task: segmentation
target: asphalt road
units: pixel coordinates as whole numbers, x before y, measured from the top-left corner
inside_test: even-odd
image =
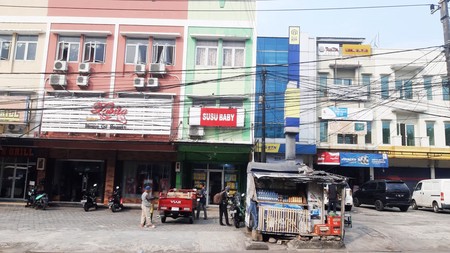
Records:
[[[118,213],[113,213],[107,209],[100,209],[96,211],[84,212],[81,207],[52,207],[44,211],[25,208],[21,205],[0,205],[0,252],[137,252],[234,252],[245,251],[245,245],[250,241],[250,237],[244,228],[239,229],[219,225],[217,208],[208,208],[209,220],[196,220],[193,224],[189,224],[187,220],[174,220],[168,217],[168,222],[163,224],[155,218],[157,227],[153,229],[143,229],[139,228],[140,209],[128,209]],[[286,244],[268,244],[270,252],[296,251],[305,252],[450,252],[450,245],[447,241],[450,237],[450,212],[434,213],[430,210],[410,210],[405,213],[392,208],[380,213],[371,207],[361,207],[352,209],[353,228],[346,227],[345,241],[345,248],[340,250],[332,249],[295,249]]]

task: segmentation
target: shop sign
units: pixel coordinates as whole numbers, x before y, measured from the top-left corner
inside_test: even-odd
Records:
[[[266,143],[265,146],[265,152],[268,153],[277,153],[281,150],[280,149],[281,144],[277,143]],[[261,152],[262,150],[262,145],[259,141],[256,146],[256,152]]]
[[[320,43],[322,44],[318,44],[318,46],[317,51],[319,56],[339,56],[340,54],[340,49],[339,44],[328,44]]]
[[[339,165],[340,163],[340,153],[338,152],[319,152],[317,155],[317,164],[320,165]]]
[[[2,146],[2,148],[0,152],[1,156],[18,157],[33,157],[34,155],[34,151],[32,148],[24,147],[12,147]]]
[[[189,121],[189,125],[194,126],[217,127],[244,127],[244,117],[245,113],[244,109],[240,108],[227,108],[205,107],[191,107],[190,110]]]
[[[289,44],[292,45],[299,45],[300,43],[300,27],[298,26],[290,26],[289,29]]]
[[[340,165],[344,167],[363,167],[384,168],[388,168],[388,158],[387,154],[378,154],[356,153],[351,153],[341,152],[340,155]]]
[[[343,44],[342,47],[342,55],[357,56],[370,56],[371,54],[371,46],[369,45],[361,45],[347,44]]]
[[[353,108],[339,107],[335,107],[331,106],[331,107],[322,108],[320,117],[323,119],[334,120],[349,120],[368,121],[372,121],[373,119],[373,114],[372,110],[361,108]]]
[[[25,123],[27,120],[27,115],[29,107],[29,101],[28,97],[22,96],[13,96],[1,99],[0,100],[0,122],[5,122],[13,124],[14,123]]]

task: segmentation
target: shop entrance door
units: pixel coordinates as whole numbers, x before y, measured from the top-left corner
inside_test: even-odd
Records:
[[[223,171],[209,171],[208,176],[208,204],[214,204],[213,202],[213,198],[216,193],[220,192],[223,188]]]
[[[3,173],[1,179],[1,186],[0,197],[5,198],[25,198],[27,175],[28,171],[26,167],[7,166],[3,169]]]

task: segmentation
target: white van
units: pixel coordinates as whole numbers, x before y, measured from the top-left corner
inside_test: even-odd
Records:
[[[417,210],[420,207],[433,207],[434,212],[438,212],[444,209],[450,209],[450,179],[429,179],[418,182],[413,192],[411,204],[413,209]]]

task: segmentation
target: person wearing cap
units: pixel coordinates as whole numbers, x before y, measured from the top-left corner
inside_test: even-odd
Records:
[[[219,204],[219,209],[220,225],[225,226],[225,225],[222,220],[222,216],[226,217],[225,218],[225,221],[228,226],[231,226],[231,224],[229,223],[227,207],[228,203],[228,193],[230,189],[229,185],[228,187],[227,185],[224,190],[221,194],[223,195]]]
[[[154,228],[155,226],[156,225],[152,224],[151,216],[152,202],[151,204],[152,197],[150,194],[151,187],[150,186],[146,186],[142,195],[141,196],[142,203],[141,206],[142,211],[141,214],[141,218],[140,225],[142,229],[145,225],[145,227]]]

